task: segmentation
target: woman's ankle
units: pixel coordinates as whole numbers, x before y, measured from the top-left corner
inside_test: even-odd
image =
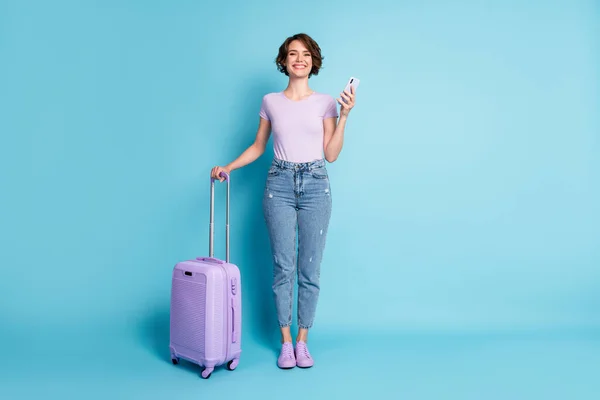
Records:
[[[286,327],[282,327],[280,328],[281,334],[281,342],[282,344],[286,342],[294,343],[291,335],[290,327],[288,326]]]
[[[307,343],[308,329],[301,328],[298,330],[298,334],[296,339],[296,343],[300,341]]]

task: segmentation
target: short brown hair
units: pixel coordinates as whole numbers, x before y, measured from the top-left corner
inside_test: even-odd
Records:
[[[311,53],[312,63],[312,69],[308,76],[317,75],[322,66],[323,58],[319,45],[308,35],[304,33],[300,33],[289,37],[285,40],[279,48],[279,51],[275,61],[277,66],[278,70],[288,76],[289,74],[284,63],[287,57],[287,54],[289,50],[289,46],[293,40],[297,40],[301,41],[309,51]]]

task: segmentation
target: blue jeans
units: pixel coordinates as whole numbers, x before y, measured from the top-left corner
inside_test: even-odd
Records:
[[[324,159],[305,163],[295,163],[275,158],[268,172],[263,199],[263,211],[269,234],[274,267],[273,276],[273,289],[278,320],[280,327],[291,326],[292,319],[293,289],[297,272],[298,280],[298,324],[300,328],[310,329],[313,324],[320,288],[320,269],[331,212],[332,204],[329,181]]]

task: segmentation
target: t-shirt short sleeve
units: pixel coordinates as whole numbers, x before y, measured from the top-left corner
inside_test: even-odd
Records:
[[[267,96],[264,96],[262,100],[262,101],[259,113],[260,117],[261,117],[266,120],[270,120],[268,113],[267,100],[266,102]]]
[[[337,106],[335,99],[333,97],[329,96],[327,107],[325,114],[324,113],[324,118],[338,117]]]

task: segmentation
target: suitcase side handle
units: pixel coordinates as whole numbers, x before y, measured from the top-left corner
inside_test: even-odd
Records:
[[[210,190],[210,212],[209,235],[209,257],[214,259],[214,187],[215,179],[211,177]],[[220,176],[224,177],[227,184],[226,201],[226,262],[229,263],[229,257],[230,253],[229,248],[229,226],[230,204],[230,176],[225,172],[221,172]]]
[[[231,320],[232,328],[232,343],[236,343],[237,341],[237,334],[235,322],[235,317],[237,313],[237,311],[235,305],[232,305],[232,322]]]

